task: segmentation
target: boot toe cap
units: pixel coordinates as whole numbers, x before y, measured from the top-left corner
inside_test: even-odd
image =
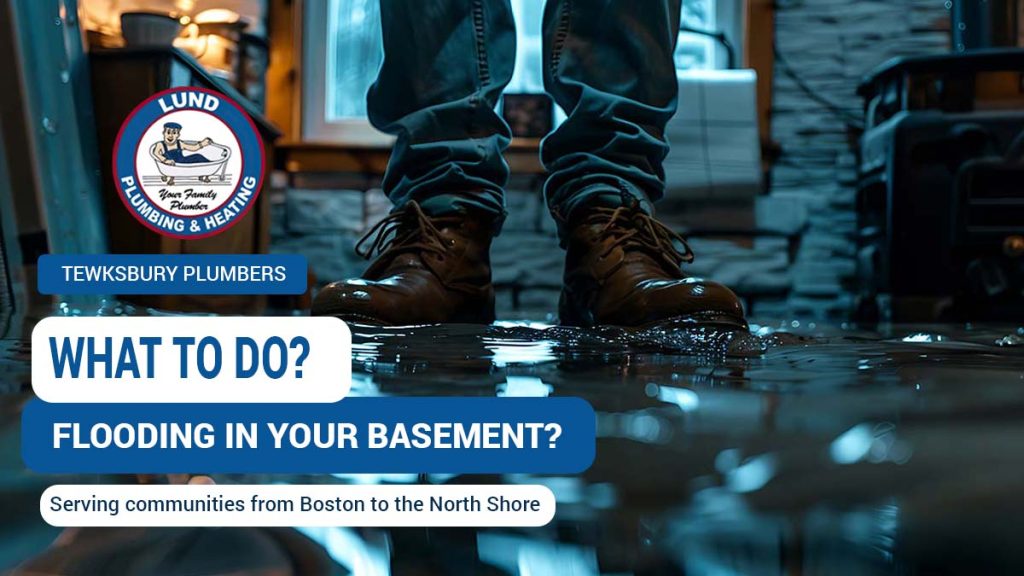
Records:
[[[642,303],[642,316],[646,323],[688,317],[697,320],[704,319],[709,322],[724,322],[746,328],[743,308],[739,299],[733,291],[721,283],[700,278],[687,278],[680,280],[658,280],[641,283],[637,288],[644,296],[636,300]]]
[[[744,319],[744,310],[739,298],[732,290],[722,283],[696,278],[690,284],[690,291],[698,307],[710,312],[716,312]]]
[[[313,316],[334,316],[354,321],[375,324],[393,324],[386,313],[379,305],[378,298],[374,297],[377,287],[371,282],[359,279],[353,279],[331,283],[319,291],[313,302],[312,311]]]

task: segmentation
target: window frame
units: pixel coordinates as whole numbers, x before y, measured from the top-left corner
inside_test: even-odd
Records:
[[[372,126],[367,118],[350,118],[335,120],[328,119],[327,110],[328,89],[327,82],[332,56],[329,38],[329,0],[304,0],[302,27],[302,53],[300,105],[300,123],[301,139],[306,142],[372,147],[390,145],[395,138],[381,132]]]

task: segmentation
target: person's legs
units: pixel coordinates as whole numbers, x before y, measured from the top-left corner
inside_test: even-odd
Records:
[[[490,243],[504,216],[503,188],[509,175],[502,153],[510,141],[510,130],[494,109],[501,92],[511,78],[515,57],[515,27],[509,0],[380,0],[385,58],[378,77],[368,94],[368,115],[374,126],[397,137],[382,187],[395,206],[392,214],[369,232],[362,255],[376,258],[360,278],[336,282],[325,287],[314,300],[313,313],[373,324],[420,324],[446,322],[491,322],[494,318],[494,298],[489,257]]]
[[[681,0],[548,0],[544,17],[545,87],[569,118],[543,141],[542,160],[550,175],[545,187],[547,201],[556,218],[569,219],[578,207],[597,201],[605,205],[618,205],[623,192],[638,199],[645,211],[663,195],[664,181],[662,162],[668,151],[663,129],[676,110],[678,87],[673,57],[679,26]]]
[[[494,110],[499,96],[512,77],[515,59],[515,26],[509,0],[381,0],[384,59],[379,75],[367,94],[369,120],[375,127],[397,137],[382,187],[398,210],[412,200],[418,203],[428,215],[445,215],[462,208],[471,208],[494,217],[498,226],[504,211],[503,190],[510,172],[502,154],[511,138],[508,126]]]
[[[676,109],[678,87],[673,56],[679,29],[681,0],[549,0],[544,14],[545,87],[568,114],[567,121],[543,141],[542,159],[550,174],[545,186],[546,200],[558,224],[560,239],[567,251],[564,284],[559,310],[563,324],[587,326],[601,324],[638,326],[669,321],[718,323],[735,328],[746,327],[741,305],[735,295],[721,284],[687,277],[679,267],[694,257],[683,239],[652,217],[653,203],[663,196],[665,181],[662,163],[669,149],[663,130]]]

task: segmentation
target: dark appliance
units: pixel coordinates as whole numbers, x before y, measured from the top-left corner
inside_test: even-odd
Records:
[[[858,88],[865,101],[866,129],[861,140],[858,200],[859,247],[858,270],[859,285],[858,316],[864,320],[924,321],[943,320],[983,320],[1018,321],[1024,318],[1024,49],[1002,49],[893,60],[874,71]]]
[[[513,135],[518,138],[539,139],[544,137],[553,129],[554,115],[553,101],[546,94],[520,93],[508,93],[503,96],[502,105],[502,116],[508,124]]]

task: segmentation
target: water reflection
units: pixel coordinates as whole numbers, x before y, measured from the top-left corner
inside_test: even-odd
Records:
[[[1017,327],[907,326],[870,331],[784,322],[755,324],[750,333],[676,324],[640,330],[563,328],[534,323],[501,323],[491,326],[354,327],[354,395],[581,396],[593,405],[598,417],[597,458],[592,468],[579,476],[358,475],[306,476],[222,476],[219,482],[386,483],[542,483],[554,490],[559,506],[552,524],[538,529],[302,529],[295,533],[321,550],[336,573],[370,574],[635,575],[692,574],[879,574],[1016,573],[1024,570],[1017,538],[1024,526],[1024,465],[1019,456],[1024,437],[1024,348],[1013,340],[1024,335]],[[24,471],[17,456],[17,412],[27,384],[27,343],[0,339],[0,369],[6,388],[3,430],[4,504],[16,505],[12,527],[26,543],[0,557],[3,563],[42,550],[54,533],[40,524],[33,499],[53,478],[33,477]],[[95,482],[108,479],[90,477],[59,480]]]
[[[298,528],[299,532],[321,545],[335,562],[352,574],[371,576],[386,576],[390,574],[389,545],[387,534],[380,530],[364,530],[360,532],[346,527],[324,528]]]

